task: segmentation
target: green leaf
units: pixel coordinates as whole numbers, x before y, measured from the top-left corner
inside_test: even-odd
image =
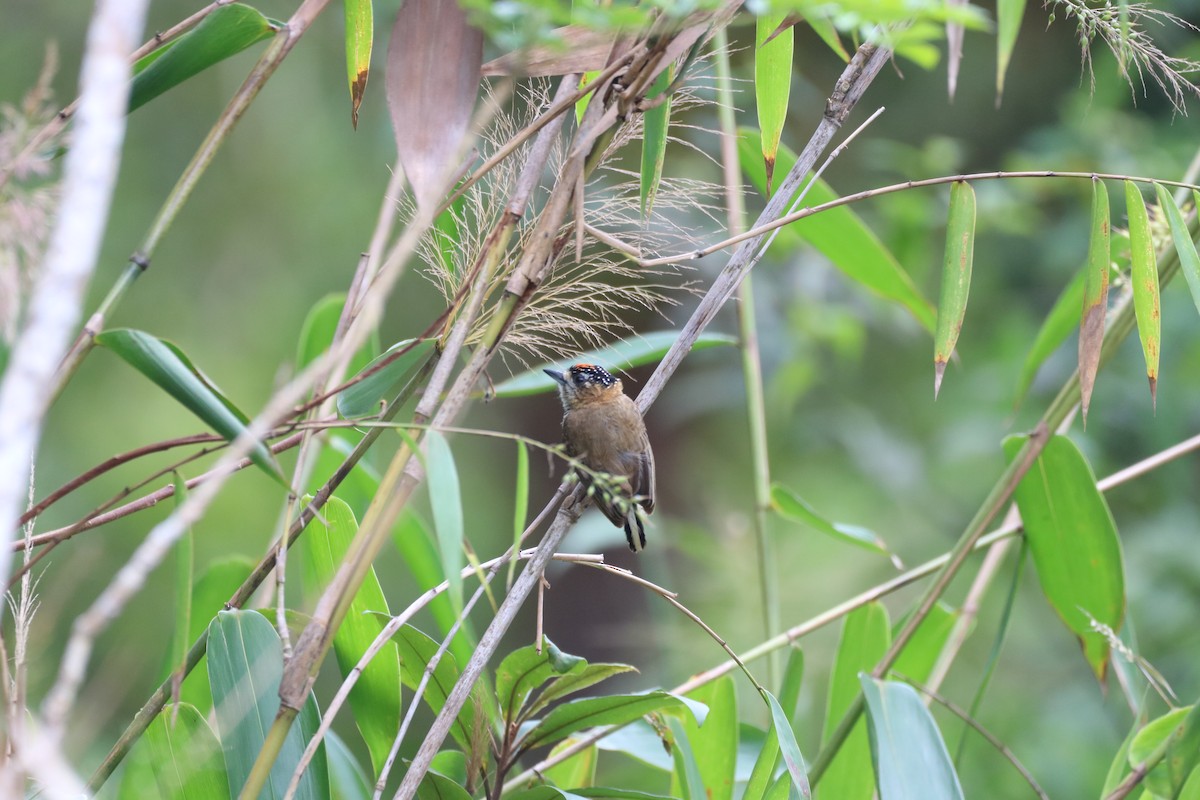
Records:
[[[572,358],[555,361],[545,367],[564,370],[576,363],[584,362],[600,364],[611,372],[616,372],[658,361],[665,355],[678,337],[678,331],[662,331],[642,335],[610,346],[580,354]],[[499,384],[495,390],[495,397],[510,397],[527,396],[556,390],[558,384],[539,367],[511,378]],[[736,343],[736,338],[725,334],[702,334],[692,348],[692,352],[718,346],[728,346]]]
[[[763,692],[771,711],[772,725],[776,733],[781,754],[786,768],[786,774],[790,775],[793,787],[805,798],[809,798],[811,793],[804,760],[795,737],[789,718],[771,692]]]
[[[772,778],[780,753],[778,734],[772,721],[747,781],[742,800],[759,800],[769,796]],[[799,647],[792,647],[785,667],[778,698],[779,705],[788,717],[792,715],[797,704],[804,674],[804,653]],[[787,778],[785,785],[790,787],[790,779],[786,770],[782,778]],[[788,797],[785,790],[783,797]]]
[[[400,725],[401,693],[399,652],[394,643],[388,643],[364,668],[349,695],[353,717],[369,751],[375,776],[381,773]],[[336,497],[330,497],[321,512],[319,520],[315,518],[293,549],[303,569],[306,592],[314,601],[331,581],[342,563],[358,530],[357,521],[348,506]],[[390,611],[374,568],[370,567],[341,624],[334,635],[333,646],[342,678],[348,677],[382,630]]]
[[[631,724],[611,732],[596,743],[599,750],[621,753],[643,764],[665,773],[670,773],[673,767],[671,756],[664,749],[661,738],[656,730],[644,720],[637,720]]]
[[[1159,205],[1165,212],[1173,243],[1178,254],[1182,271],[1197,309],[1200,310],[1200,256],[1182,212],[1171,193],[1160,184],[1154,184]]]
[[[547,637],[543,637],[543,645],[540,649],[535,645],[529,645],[513,651],[503,659],[496,672],[496,692],[503,719],[509,724],[517,722],[527,699],[532,692],[555,675],[581,672],[588,666],[585,659],[560,653]],[[558,656],[552,658],[551,648]]]
[[[976,214],[975,196],[972,187],[966,181],[956,181],[952,184],[946,238],[947,242],[943,267],[942,283],[935,336],[935,399],[939,392],[946,365],[953,353],[964,320],[971,280]]]
[[[444,579],[439,555],[432,535],[421,518],[411,512],[406,512],[399,520],[393,537],[405,566],[411,573],[421,590],[426,592],[441,584]],[[465,619],[449,649],[459,663],[465,663],[470,658],[477,640],[470,619]],[[430,602],[429,609],[442,634],[447,634],[458,618],[446,593],[441,593]]]
[[[538,713],[550,703],[601,682],[616,675],[637,670],[630,665],[615,663],[587,663],[584,668],[553,678],[529,706],[526,716]]]
[[[175,604],[175,622],[168,662],[176,675],[172,696],[178,702],[186,657],[192,642],[192,606],[195,575],[194,533],[190,524],[174,546],[176,567],[174,584]],[[176,471],[173,475],[174,499],[176,509],[186,501],[187,495],[186,482]]]
[[[537,722],[520,740],[520,747],[524,750],[551,744],[585,728],[601,725],[619,725],[627,723],[653,712],[676,713],[689,712],[701,724],[707,711],[703,705],[664,691],[656,690],[643,693],[615,695],[587,698],[567,702],[550,711],[545,718]]]
[[[701,800],[732,800],[739,733],[736,690],[732,676],[726,675],[689,693],[689,697],[707,706],[708,713],[702,726],[685,717],[681,723],[673,723],[672,730],[677,725],[688,743],[696,764],[701,790],[698,796]],[[677,762],[676,781],[681,777]]]
[[[296,359],[297,369],[301,369],[311,363],[329,348],[333,341],[346,299],[345,293],[330,293],[318,300],[310,309],[301,328]],[[378,353],[380,348],[378,334],[373,332],[365,345],[356,352],[349,365],[349,374],[355,374],[367,366]]]
[[[1085,425],[1099,362],[1101,347],[1103,343],[1111,261],[1110,213],[1107,190],[1103,181],[1092,179],[1093,196],[1088,258],[1085,272],[1078,352],[1082,416]]]
[[[572,793],[579,797],[592,798],[600,798],[604,800],[674,800],[668,795],[661,795],[642,791],[611,787],[598,787],[584,788],[572,789]]]
[[[997,102],[1003,95],[1005,78],[1021,25],[1024,13],[1026,0],[998,0],[996,9],[997,17],[997,67],[996,84]]]
[[[1014,493],[1043,592],[1070,630],[1081,639],[1085,657],[1102,684],[1105,676],[1110,646],[1106,637],[1092,628],[1092,618],[1118,632],[1123,620],[1125,608],[1123,560],[1115,523],[1102,494],[1098,491],[1092,470],[1076,446],[1067,437],[1053,436]],[[1004,440],[1004,453],[1011,462],[1028,437],[1012,435]]]
[[[780,230],[780,236],[800,236],[851,279],[883,297],[904,306],[926,330],[934,331],[935,315],[932,306],[921,294],[909,275],[869,227],[849,207],[839,206],[791,224]],[[758,189],[765,192],[766,178],[759,152],[759,135],[755,130],[742,127],[739,131],[738,152],[742,170]],[[804,202],[806,207],[815,207],[837,199],[839,195],[823,180],[818,180],[807,189]],[[776,165],[783,175],[791,171],[796,161],[796,154],[785,146],[780,146]]]
[[[334,731],[328,730],[324,737],[328,762],[331,800],[370,800],[373,792],[372,783],[344,741]]]
[[[805,500],[780,484],[776,483],[771,485],[771,500],[773,509],[786,519],[804,524],[820,532],[839,540],[888,556],[899,569],[901,566],[898,558],[878,535],[862,527],[832,522],[819,515]]]
[[[210,564],[192,586],[191,613],[188,635],[189,647],[208,629],[212,620],[249,576],[255,567],[255,562],[245,556],[231,556]],[[181,704],[193,705],[203,714],[207,714],[212,705],[208,674],[208,658],[202,658],[183,682],[180,696]],[[169,661],[164,667],[164,678],[179,664]]]
[[[776,164],[780,140],[786,120],[791,82],[794,30],[789,27],[767,43],[767,38],[777,29],[787,16],[786,12],[780,11],[759,16],[756,21],[755,50],[755,89],[759,128],[763,133],[761,141],[761,155],[765,171],[767,191],[769,195]]]
[[[805,20],[822,41],[845,63],[849,62],[851,57],[841,42],[838,32],[830,18],[821,14],[809,12],[805,16]]]
[[[1105,798],[1111,794],[1125,777],[1130,769],[1128,759],[1131,745],[1145,719],[1137,719],[1124,739],[1109,767],[1100,795]]]
[[[214,9],[194,29],[157,49],[138,61],[134,68],[135,75],[131,89],[128,110],[133,111],[154,98],[202,71],[273,35],[280,30],[281,25],[267,18],[251,6],[235,3]]]
[[[396,635],[396,640],[401,652],[401,674],[405,686],[414,689],[420,682],[426,669],[439,647],[438,643],[419,630],[409,625],[404,625]],[[459,676],[459,670],[453,654],[447,651],[442,656],[432,673],[423,694],[423,700],[435,713],[439,713]],[[474,705],[468,701],[463,706],[450,732],[460,746],[465,750],[470,749],[471,735],[474,725]]]
[[[1156,797],[1176,798],[1196,766],[1200,750],[1200,706],[1194,705],[1187,707],[1174,709],[1145,725],[1133,738],[1128,749],[1128,760],[1131,766],[1139,766],[1148,760],[1162,748],[1167,748],[1161,760],[1146,776],[1144,786]]]
[[[1042,365],[1074,331],[1080,320],[1079,312],[1084,296],[1085,272],[1080,270],[1062,290],[1041,325],[1022,366],[1013,403],[1014,410],[1020,406]]]
[[[805,662],[803,650],[794,645],[789,648],[789,653],[778,695],[779,703],[789,717],[793,716],[798,702],[804,674]]]
[[[358,113],[364,96],[369,74],[373,39],[373,10],[371,0],[344,0],[345,43],[347,70],[352,106],[352,126],[357,129]]]
[[[195,367],[187,356],[174,345],[144,332],[130,329],[115,329],[102,332],[95,338],[96,343],[109,349],[148,378],[226,439],[232,441],[247,430],[248,418],[221,393],[214,384]],[[250,457],[253,462],[286,488],[287,484],[267,446],[258,441],[250,452]]]
[[[282,675],[282,648],[274,627],[256,611],[221,611],[210,626],[208,641],[209,672],[218,731],[224,756],[230,795],[236,798],[245,782],[280,706],[278,693]],[[319,715],[314,697],[310,693],[303,709],[289,731],[264,787],[271,797],[282,797],[307,743],[319,725]],[[296,797],[306,800],[321,800],[328,796],[328,771],[323,744],[302,777]]]
[[[592,745],[565,760],[542,771],[542,775],[550,782],[557,786],[570,788],[573,794],[579,794],[580,789],[592,786],[595,781],[595,774],[598,757],[598,749]],[[562,741],[551,750],[551,757],[577,743],[575,739],[569,738]]]
[[[891,633],[887,610],[881,603],[874,602],[858,608],[846,617],[830,678],[826,716],[822,739],[825,743],[860,693],[859,673],[872,671],[891,645]],[[832,761],[820,785],[821,796],[850,800],[870,800],[874,791],[866,722],[860,717]]]
[[[221,752],[221,745],[199,711],[189,704],[169,705],[155,717],[132,750],[117,796],[117,800],[140,800],[151,797],[163,800],[188,800],[192,798],[220,800],[231,796]]]
[[[417,800],[471,800],[471,795],[454,779],[431,768],[422,779],[417,790]]]
[[[400,384],[411,377],[431,351],[435,341],[407,339],[397,343],[373,360],[356,374],[355,379],[366,376],[339,393],[336,401],[339,414],[348,420],[379,413],[382,402],[389,400],[398,390]]]
[[[1152,405],[1156,405],[1156,398],[1161,340],[1161,316],[1159,283],[1154,243],[1145,202],[1137,185],[1130,181],[1125,181],[1125,190],[1131,250],[1131,284],[1139,338],[1142,345],[1152,401]]]
[[[673,738],[671,749],[674,764],[673,777],[673,787],[677,787],[682,800],[702,800],[705,796],[705,786],[700,774],[697,758],[679,719],[670,719],[667,723]],[[673,788],[672,795],[677,793]]]
[[[660,104],[647,110],[643,115],[644,130],[642,147],[640,187],[641,214],[645,219],[651,212],[661,179],[668,136],[670,114],[671,98],[667,95]],[[647,94],[647,99],[652,100],[659,98],[669,87],[674,73],[673,65],[658,75]]]
[[[449,585],[448,594],[456,615],[461,615],[463,606],[462,571],[464,560],[463,551],[464,527],[459,477],[451,451],[445,438],[439,431],[429,431],[427,435],[428,477],[430,499],[443,574]]]
[[[891,672],[922,684],[926,682],[942,652],[958,619],[958,614],[943,603],[939,602],[930,609],[930,613],[921,621],[910,640],[898,657],[892,668]],[[894,633],[899,631],[902,623],[897,623]]]
[[[529,463],[528,448],[524,442],[517,442],[517,450],[512,549],[514,557],[509,560],[506,585],[511,587],[515,570],[518,560],[516,556],[520,548],[521,538],[525,530],[528,513],[529,487]]]
[[[879,681],[864,673],[861,680],[866,707],[871,750],[880,800],[962,800],[963,792],[943,740],[934,720],[916,692],[909,685],[888,681]]]

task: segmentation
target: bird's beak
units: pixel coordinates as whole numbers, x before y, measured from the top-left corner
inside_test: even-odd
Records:
[[[550,369],[545,369],[542,371],[551,377],[558,383],[563,385],[567,382],[563,372]]]

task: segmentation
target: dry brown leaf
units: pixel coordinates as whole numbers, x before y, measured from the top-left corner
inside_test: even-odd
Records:
[[[567,26],[556,29],[555,33],[560,42],[552,45],[540,45],[508,53],[483,65],[482,72],[483,77],[502,76],[525,76],[536,77],[555,76],[599,70],[604,68],[615,37],[611,32],[600,32],[575,26]]]

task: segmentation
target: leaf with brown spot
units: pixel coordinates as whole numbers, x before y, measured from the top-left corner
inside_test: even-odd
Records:
[[[1078,352],[1082,416],[1085,427],[1091,397],[1098,368],[1101,348],[1104,336],[1111,256],[1110,247],[1110,215],[1107,191],[1104,182],[1093,178],[1093,193],[1091,227],[1087,264],[1085,269],[1084,290]]]
[[[344,0],[345,44],[349,85],[352,103],[352,125],[356,130],[359,111],[365,92],[370,69],[370,63],[373,41],[373,13],[372,0]]]
[[[482,32],[468,25],[465,13],[454,0],[407,0],[397,14],[387,57],[386,91],[400,160],[419,207],[430,214],[442,198],[448,180],[457,164],[479,87],[483,40]]]
[[[1134,306],[1139,338],[1142,343],[1151,395],[1152,405],[1156,405],[1156,395],[1159,367],[1161,336],[1161,315],[1159,281],[1155,251],[1148,215],[1144,200],[1137,185],[1127,179],[1125,189],[1131,250],[1131,278]]]
[[[767,193],[770,194],[777,153],[787,114],[791,83],[794,31],[789,28],[767,43],[767,38],[777,29],[783,14],[768,14],[758,18],[756,25],[755,72],[755,88],[757,112],[761,137],[762,152],[767,178]]]
[[[605,66],[615,38],[614,33],[594,30],[578,26],[566,26],[554,30],[555,41],[548,44],[529,47],[503,55],[484,64],[481,71],[484,77],[501,76],[544,77],[598,71]]]
[[[973,189],[966,181],[956,181],[952,184],[948,217],[946,246],[935,336],[935,400],[939,392],[946,365],[953,353],[965,316],[971,278],[976,215],[976,204]]]

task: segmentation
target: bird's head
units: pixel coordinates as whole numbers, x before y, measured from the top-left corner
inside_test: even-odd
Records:
[[[543,370],[559,384],[559,393],[565,410],[570,410],[576,407],[593,402],[601,402],[624,393],[621,380],[616,378],[603,368],[592,364],[578,363],[561,372],[551,369]]]

